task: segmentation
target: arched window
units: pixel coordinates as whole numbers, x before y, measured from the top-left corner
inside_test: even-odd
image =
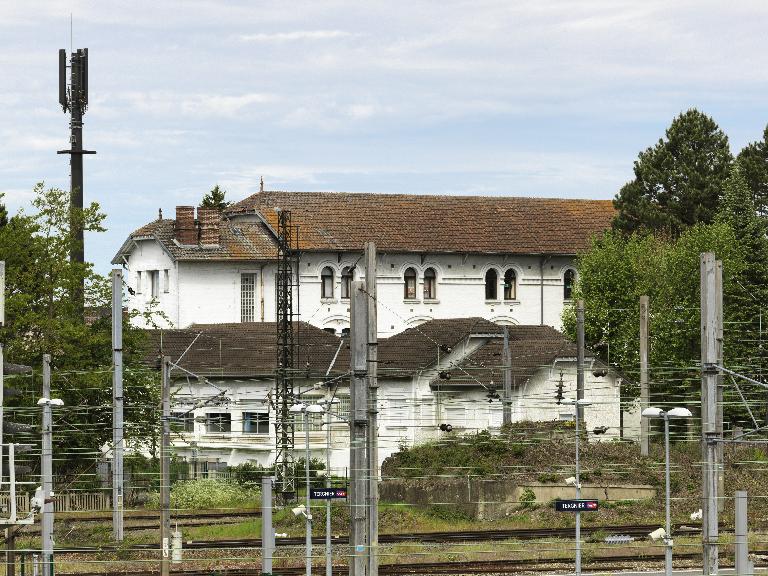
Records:
[[[404,277],[404,299],[416,299],[416,281],[417,277],[415,269],[409,267],[405,270]]]
[[[341,274],[341,299],[349,299],[351,291],[351,283],[353,280],[353,273],[350,267],[343,267]]]
[[[497,300],[498,275],[495,269],[490,269],[486,272],[485,279],[485,300]]]
[[[424,277],[423,296],[425,300],[432,300],[436,299],[436,274],[434,268],[427,268],[424,273]]]
[[[563,296],[565,300],[570,300],[573,296],[573,290],[576,277],[575,270],[571,269],[567,269],[564,274],[564,281]]]
[[[334,297],[334,273],[331,267],[326,267],[322,269],[321,276],[321,298],[330,299]]]
[[[516,292],[516,274],[514,269],[508,269],[504,275],[504,300],[516,300],[517,297]]]

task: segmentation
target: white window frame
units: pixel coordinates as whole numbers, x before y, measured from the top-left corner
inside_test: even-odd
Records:
[[[251,272],[245,272],[240,274],[240,294],[241,322],[256,322],[257,286],[257,273]],[[245,293],[249,281],[253,281],[251,285],[252,289],[250,294]]]

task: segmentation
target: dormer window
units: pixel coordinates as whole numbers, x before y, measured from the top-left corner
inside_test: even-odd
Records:
[[[514,269],[509,269],[505,272],[504,279],[504,300],[516,300],[517,297],[516,292],[516,273]]]
[[[427,268],[424,273],[423,296],[425,300],[435,300],[437,296],[436,295],[436,271],[432,268]]]
[[[498,275],[495,269],[490,269],[486,272],[485,279],[485,300],[497,300],[498,279]]]
[[[351,291],[351,283],[353,280],[353,273],[350,267],[343,267],[341,274],[341,299],[349,299]]]
[[[332,268],[326,266],[322,269],[321,276],[321,298],[326,299],[332,299],[334,296],[334,273]]]
[[[404,277],[404,298],[408,300],[416,300],[416,288],[417,278],[416,271],[410,267],[405,270]]]

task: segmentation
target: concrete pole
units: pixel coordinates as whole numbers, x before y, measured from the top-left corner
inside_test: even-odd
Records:
[[[49,402],[43,404],[42,423],[42,451],[41,456],[42,490],[43,505],[42,510],[41,529],[43,576],[54,576],[54,559],[53,555],[54,547],[53,534],[54,522],[53,487],[52,458],[52,409],[50,401],[51,394],[51,370],[50,366],[51,358],[50,354],[43,354],[43,384],[42,397],[48,399]]]
[[[377,255],[375,243],[369,242],[365,244],[367,308],[368,380],[369,409],[368,416],[368,528],[369,545],[368,568],[369,576],[378,576],[378,514],[379,492],[378,441],[378,406],[377,353],[378,349],[377,328],[377,283],[376,279],[377,261]]]
[[[575,479],[576,477],[575,496],[578,501],[581,497],[580,478],[580,420],[579,413],[581,408],[577,401],[576,406],[575,432],[576,466]],[[576,576],[581,576],[581,529],[580,512],[577,508],[576,514],[575,539],[575,572]]]
[[[503,425],[509,425],[512,421],[512,376],[511,355],[508,329],[505,325],[503,335],[503,359],[504,369],[503,392],[503,403],[502,407],[503,411]]]
[[[3,407],[4,405],[4,378],[3,374],[4,368],[4,351],[3,344],[0,342],[0,464],[2,460],[3,449],[2,447],[3,437],[4,413]],[[5,327],[5,261],[0,261],[0,327]],[[0,484],[2,481],[1,470],[0,472]]]
[[[748,532],[747,509],[747,491],[737,491],[735,495],[735,570],[736,574],[751,574],[752,572],[748,557]]]
[[[160,452],[161,468],[160,491],[161,523],[160,529],[161,535],[161,553],[160,570],[161,576],[170,576],[170,543],[171,533],[170,510],[170,378],[171,360],[169,356],[163,356],[162,361],[162,428]]]
[[[584,300],[577,300],[577,387],[576,396],[577,400],[583,400],[585,383],[584,370],[585,342],[584,323]],[[583,407],[576,403],[576,415],[579,420],[583,419]]]
[[[273,477],[262,477],[261,487],[262,491],[261,509],[262,525],[262,572],[268,574],[272,574],[272,565],[274,553],[274,530],[272,520],[272,497]]]
[[[309,413],[305,407],[303,414],[304,418],[305,438],[305,495],[306,517],[306,533],[305,537],[306,559],[306,576],[312,576],[312,525],[310,479],[310,445],[309,422]]]
[[[119,542],[124,539],[123,520],[124,489],[123,462],[124,447],[123,432],[123,381],[122,298],[122,270],[116,267],[112,272],[112,326],[113,360],[114,369],[113,376],[113,456],[112,479],[113,529],[114,539]]]
[[[639,331],[640,339],[639,345],[640,361],[640,412],[650,406],[650,401],[648,377],[648,364],[649,360],[648,339],[648,325],[649,299],[646,294],[640,297],[640,327]],[[648,418],[641,418],[640,440],[641,456],[648,456],[649,452],[649,431],[650,423]]]
[[[718,366],[724,366],[723,356],[724,352],[723,323],[723,284],[722,280],[723,262],[718,259],[715,264],[715,293],[717,334],[716,339],[716,356]],[[723,373],[718,370],[716,400],[716,419],[715,428],[718,438],[722,440],[723,436],[724,417],[723,410]],[[717,443],[716,450],[716,468],[718,491],[718,496],[725,495],[723,456],[724,456],[724,445],[721,441]],[[724,509],[724,498],[718,497],[717,502],[718,513],[722,513]]]
[[[704,576],[715,576],[718,572],[718,552],[717,464],[717,433],[716,428],[718,371],[716,367],[717,357],[717,317],[716,274],[715,257],[713,253],[702,253],[700,258],[701,272],[701,353],[702,375],[701,394],[702,454],[703,468],[702,472],[703,514],[702,522],[703,558]]]
[[[671,521],[670,500],[670,462],[669,439],[669,418],[665,411],[663,419],[664,423],[665,449],[665,576],[672,576],[672,549],[673,545]],[[647,418],[642,418],[642,420],[647,420]]]
[[[577,300],[577,381],[576,424],[575,428],[576,434],[576,499],[580,499],[581,495],[580,486],[580,425],[584,418],[583,406],[579,404],[579,400],[583,400],[585,383],[584,372],[585,341],[584,326],[584,300]],[[576,576],[581,575],[581,566],[580,511],[576,510]]]
[[[326,562],[326,576],[332,576],[332,536],[331,511],[332,513],[331,498],[326,498],[326,532],[325,536],[326,540],[325,544]],[[326,465],[325,488],[331,489],[331,431],[332,405],[330,402],[326,404]]]
[[[349,576],[366,576],[368,567],[367,540],[368,525],[367,516],[366,495],[368,484],[366,477],[368,470],[366,454],[368,414],[367,383],[367,296],[364,282],[352,282],[350,333],[350,362],[351,366],[350,405],[350,492],[349,496],[351,525],[350,534],[351,559],[349,567]]]

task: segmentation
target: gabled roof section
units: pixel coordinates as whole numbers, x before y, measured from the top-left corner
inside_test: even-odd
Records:
[[[513,383],[513,387],[523,385],[538,369],[550,366],[557,358],[576,358],[576,345],[560,332],[548,326],[528,325],[512,325],[507,327],[509,334]],[[486,386],[501,389],[503,384],[503,338],[493,338],[473,352],[451,370],[451,380],[434,380],[430,385],[445,387]]]
[[[476,334],[501,334],[503,329],[494,323],[478,317],[447,319],[432,320],[380,341],[378,353],[378,374],[383,377],[407,376],[418,370],[429,368],[437,362],[439,356],[444,357],[467,337]]]
[[[192,246],[180,245],[174,238],[175,219],[164,219],[151,222],[131,233],[112,261],[113,264],[122,264],[121,257],[130,252],[133,241],[144,239],[155,239],[175,260],[200,261],[275,260],[277,253],[274,237],[262,222],[233,222],[223,219],[220,223],[220,238],[218,246]]]
[[[275,229],[277,216],[274,208],[291,210],[293,224],[299,227],[300,248],[306,251],[360,251],[364,241],[375,241],[379,251],[431,253],[563,254],[574,255],[588,248],[591,237],[610,227],[615,211],[610,200],[559,199],[555,198],[461,196],[440,195],[263,191],[255,194],[229,207],[225,214],[258,213]]]
[[[253,377],[258,378],[273,378],[276,366],[277,327],[275,322],[250,323],[195,324],[185,329],[151,330],[145,356],[146,364],[156,367],[158,355],[168,355],[174,363],[198,376],[229,378]],[[331,374],[348,372],[348,359],[345,364],[338,362],[337,350],[347,348],[347,343],[336,336],[304,322],[294,323],[294,333],[300,345],[296,347],[297,378],[322,378],[331,366]],[[172,375],[183,375],[182,371],[175,369]]]

